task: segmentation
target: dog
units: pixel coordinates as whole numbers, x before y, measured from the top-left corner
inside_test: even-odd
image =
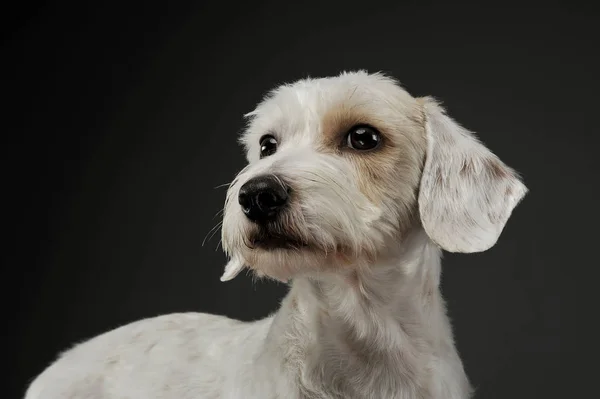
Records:
[[[247,117],[247,126],[241,138],[249,163],[232,181],[226,195],[222,228],[222,244],[228,259],[221,281],[228,281],[246,268],[261,277],[290,283],[290,289],[276,314],[255,322],[243,322],[208,314],[179,313],[142,320],[116,329],[78,345],[63,354],[29,385],[25,399],[195,399],[208,398],[247,399],[346,399],[350,398],[405,399],[468,399],[473,391],[454,343],[453,335],[440,289],[441,252],[473,253],[487,250],[495,244],[514,209],[528,191],[520,176],[483,145],[474,134],[454,121],[434,97],[413,98],[395,79],[385,74],[356,71],[325,78],[308,78],[280,86],[268,94]]]

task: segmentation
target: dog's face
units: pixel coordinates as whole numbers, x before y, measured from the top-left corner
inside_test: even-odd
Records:
[[[448,251],[473,252],[485,250],[495,243],[511,212],[526,190],[514,173],[469,133],[451,120],[432,99],[414,99],[393,80],[382,75],[357,72],[330,78],[304,80],[275,89],[249,115],[249,124],[242,138],[249,163],[232,182],[227,193],[222,231],[223,248],[231,258],[223,279],[233,278],[245,265],[260,274],[286,281],[296,274],[340,270],[374,263],[390,249],[398,246],[409,231],[422,226],[433,241]]]

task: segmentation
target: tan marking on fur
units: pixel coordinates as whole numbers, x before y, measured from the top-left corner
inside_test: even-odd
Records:
[[[426,150],[426,144],[423,115],[420,107],[415,106],[414,112],[403,119],[402,125],[396,125],[377,116],[377,109],[343,103],[331,108],[322,119],[322,135],[319,149],[338,153],[349,158],[356,168],[356,180],[360,190],[375,206],[380,206],[393,199],[398,199],[406,206],[401,209],[398,219],[402,232],[409,227],[405,222],[413,219],[408,215],[416,203],[416,194]],[[344,139],[349,129],[358,124],[369,124],[380,132],[383,139],[380,147],[371,151],[360,152],[345,147]]]
[[[350,265],[356,265],[358,258],[369,264],[374,263],[378,258],[380,254],[368,248],[357,249],[358,251],[351,248],[338,245],[334,253],[330,255],[331,265],[330,269],[332,270],[338,267],[342,269]]]
[[[354,126],[361,124],[375,125],[377,121],[373,117],[357,108],[346,104],[341,104],[329,110],[323,117],[321,123],[322,132],[321,141],[324,147],[331,150],[338,151],[340,147],[345,145],[344,141],[347,133]]]
[[[336,250],[334,255],[337,261],[342,264],[350,264],[353,260],[349,250],[343,249],[345,248],[338,247]]]
[[[506,178],[510,175],[509,174],[505,167],[498,161],[494,159],[485,159],[486,165],[485,165],[490,173],[493,177],[499,179]]]
[[[471,175],[475,173],[475,167],[471,159],[466,159],[461,168],[459,173],[463,176]]]

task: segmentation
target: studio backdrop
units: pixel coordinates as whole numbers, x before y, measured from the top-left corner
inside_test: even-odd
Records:
[[[470,255],[444,254],[442,285],[459,351],[478,398],[583,398],[589,379],[582,379],[581,355],[587,351],[584,320],[592,313],[593,291],[582,288],[597,268],[597,173],[598,56],[597,15],[589,6],[562,4],[475,7],[447,2],[310,2],[253,1],[235,3],[221,2],[93,3],[25,5],[11,16],[4,14],[3,77],[3,187],[8,234],[3,257],[3,342],[9,351],[3,381],[4,398],[21,398],[28,382],[69,346],[129,322],[166,313],[192,311],[220,314],[243,320],[257,320],[276,310],[287,286],[243,275],[228,283],[218,281],[226,261],[220,247],[219,223],[227,185],[246,161],[237,140],[244,125],[243,114],[252,110],[268,89],[300,78],[334,75],[344,70],[382,71],[393,76],[414,96],[434,95],[457,121],[475,132],[501,159],[519,171],[531,192],[516,209],[497,245],[485,253]]]

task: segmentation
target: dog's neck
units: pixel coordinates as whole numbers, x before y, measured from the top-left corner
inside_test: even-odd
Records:
[[[282,355],[291,372],[302,377],[297,381],[307,397],[327,389],[329,397],[362,397],[370,389],[372,397],[432,398],[441,396],[454,399],[467,397],[468,383],[454,346],[452,334],[439,289],[440,271],[440,251],[419,228],[405,239],[401,247],[391,255],[367,268],[348,268],[348,273],[323,274],[317,277],[301,277],[294,279],[290,292],[273,321],[268,340],[284,349]]]

